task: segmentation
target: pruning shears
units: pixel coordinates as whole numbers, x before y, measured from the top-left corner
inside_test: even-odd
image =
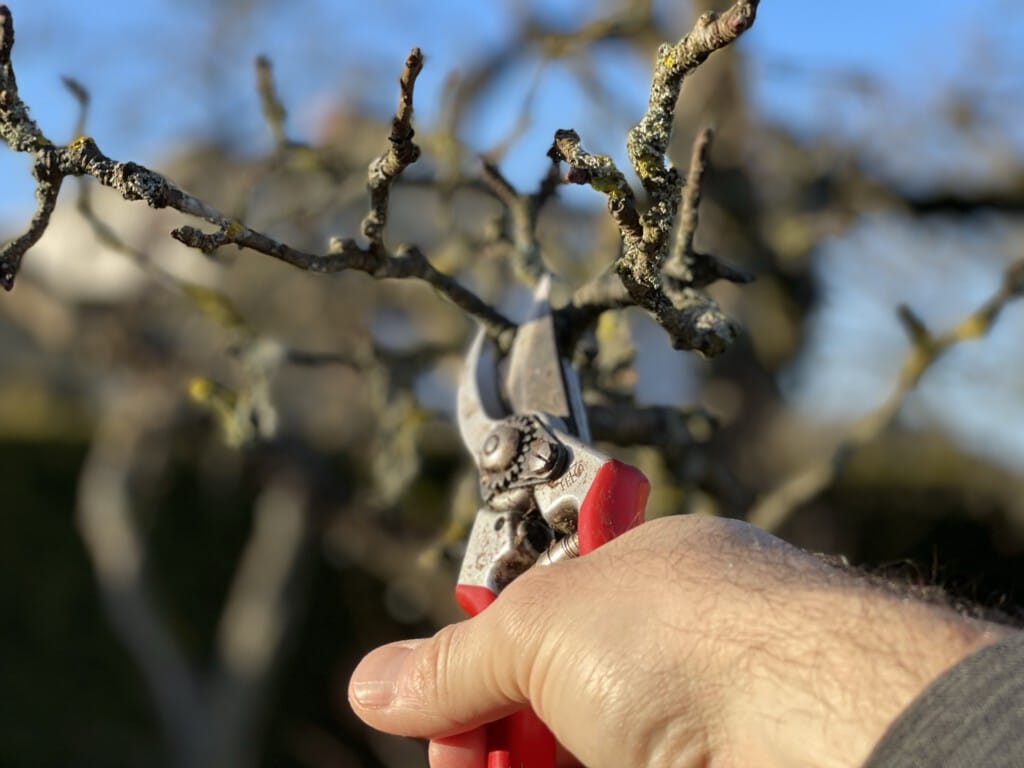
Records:
[[[592,446],[578,378],[570,362],[559,353],[550,302],[550,277],[540,279],[528,317],[518,328],[510,350],[504,358],[483,329],[478,332],[467,355],[458,390],[458,424],[463,439],[478,468],[482,501],[469,537],[455,593],[459,605],[472,617],[487,608],[507,585],[527,570],[586,554],[643,521],[650,482],[638,469],[597,452]],[[535,714],[527,708],[489,726],[487,768],[555,768],[555,739]]]

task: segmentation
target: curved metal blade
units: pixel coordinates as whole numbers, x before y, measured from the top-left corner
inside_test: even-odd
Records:
[[[474,458],[485,437],[495,426],[495,422],[507,415],[499,390],[498,367],[498,353],[493,342],[487,338],[485,331],[481,328],[476,335],[464,361],[464,365],[457,392],[457,419],[462,439]]]
[[[577,376],[570,364],[562,359],[557,348],[554,324],[549,298],[551,285],[550,276],[546,274],[538,283],[531,308],[526,319],[518,328],[509,356],[506,392],[510,406],[517,413],[539,413],[559,419],[568,432],[589,443],[589,431]]]

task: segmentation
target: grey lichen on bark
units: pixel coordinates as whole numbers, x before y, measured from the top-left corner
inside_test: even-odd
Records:
[[[676,108],[684,77],[695,70],[711,53],[734,42],[755,20],[758,0],[740,0],[722,14],[704,13],[690,32],[674,45],[664,44],[659,48],[646,112],[627,137],[627,154],[649,198],[647,209],[638,213],[634,191],[609,157],[583,151],[578,133],[569,129],[556,132],[549,155],[568,164],[567,182],[589,185],[607,196],[609,209],[622,237],[623,249],[614,267],[632,302],[646,309],[668,334],[675,349],[693,349],[708,357],[722,353],[736,337],[737,327],[700,288],[719,278],[737,281],[749,279],[744,273],[720,264],[712,257],[692,251],[693,231],[697,224],[696,206],[709,136],[698,142],[690,178],[695,188],[684,198],[682,176],[665,161]],[[678,258],[672,260],[670,274],[665,270],[680,203],[684,202],[684,223],[677,237],[683,239]],[[617,298],[607,306],[619,304]]]
[[[648,108],[641,120],[629,133],[627,147],[630,161],[647,189],[659,189],[666,184],[664,158],[670,141],[676,106],[685,76],[693,72],[714,52],[732,43],[754,23],[759,0],[741,0],[720,15],[710,12],[701,15],[693,29],[676,44],[663,44],[659,48],[649,96]]]
[[[29,116],[27,107],[19,97],[16,79],[11,58],[14,41],[13,19],[6,5],[0,5],[0,135],[12,150],[18,152],[32,152],[50,143],[36,123]]]
[[[0,137],[14,151],[38,154],[33,166],[33,174],[37,181],[36,196],[36,208],[27,230],[0,250],[0,283],[6,290],[10,290],[24,254],[39,240],[46,228],[57,201],[63,176],[54,171],[52,158],[45,152],[53,146],[29,115],[28,108],[20,98],[11,56],[14,42],[13,19],[7,6],[0,4]]]
[[[589,153],[582,148],[579,133],[570,129],[559,129],[555,134],[553,143],[547,155],[555,161],[563,161],[570,167],[565,180],[569,183],[589,185],[607,196],[609,210],[618,226],[626,247],[638,247],[642,244],[643,230],[637,210],[634,193],[625,177],[609,156]]]

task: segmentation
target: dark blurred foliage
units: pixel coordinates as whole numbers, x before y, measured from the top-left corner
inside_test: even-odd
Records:
[[[459,617],[450,595],[466,523],[475,510],[475,488],[451,414],[453,386],[472,324],[424,285],[349,274],[327,277],[303,273],[258,254],[225,249],[207,259],[165,236],[182,218],[69,184],[47,237],[27,256],[18,287],[0,299],[0,687],[0,763],[6,766],[404,766],[424,763],[423,746],[371,733],[348,712],[346,677],[362,653],[381,642],[429,632]],[[911,186],[893,182],[874,148],[856,136],[807,135],[766,121],[750,104],[743,58],[731,49],[715,55],[684,88],[672,157],[684,166],[695,131],[709,123],[717,127],[697,244],[758,275],[750,286],[719,285],[711,293],[746,331],[730,351],[710,362],[672,353],[657,328],[636,311],[602,319],[589,343],[597,352],[586,372],[591,404],[633,406],[632,389],[659,378],[663,402],[682,418],[678,440],[608,448],[642,467],[653,480],[652,515],[686,512],[769,519],[780,536],[921,583],[941,583],[957,596],[1015,613],[1024,593],[1024,483],[1017,464],[975,454],[937,427],[900,417],[915,381],[900,389],[897,364],[890,364],[894,398],[861,427],[795,408],[780,384],[808,346],[823,303],[817,255],[871,216],[886,214],[924,228],[937,219],[967,231],[996,217],[1008,232],[1018,231],[1024,200],[1024,158],[1014,155],[967,185],[940,175]],[[551,28],[527,11],[503,48],[465,66],[437,125],[416,124],[424,155],[394,189],[387,240],[418,243],[437,265],[513,316],[529,295],[512,274],[514,239],[508,213],[482,182],[478,156],[455,137],[471,135],[480,105],[500,96],[505,73],[525,62],[568,56],[583,88],[616,109],[615,87],[605,84],[593,60],[611,44],[645,67],[658,41],[678,39],[683,28],[634,1],[579,29]],[[127,158],[153,166],[217,208],[302,249],[322,252],[331,236],[353,236],[366,209],[366,165],[385,148],[388,116],[339,103],[315,137],[291,136],[266,157],[251,157],[229,142],[197,145],[172,158]],[[596,193],[590,206],[575,192],[547,204],[536,230],[546,261],[574,287],[600,272],[618,254],[617,233]],[[940,131],[971,132],[987,118],[970,97],[929,118]],[[835,82],[873,99],[882,85],[834,72]],[[779,490],[810,467],[806,483],[780,501]],[[988,265],[997,274],[1022,253],[1007,251]],[[918,135],[890,136],[889,153]]]

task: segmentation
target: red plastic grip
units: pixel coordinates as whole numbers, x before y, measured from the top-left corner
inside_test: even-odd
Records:
[[[487,740],[488,750],[486,768],[555,768],[556,752],[556,742],[553,735],[531,709],[523,709],[487,726]]]
[[[556,744],[554,737],[539,718],[528,708],[487,725],[487,739],[488,751],[486,768],[555,768]],[[457,602],[468,615],[476,616],[497,598],[487,587],[467,584],[458,584],[455,591]]]
[[[639,524],[643,522],[645,509],[650,487],[649,482],[640,470],[612,458],[600,467],[581,505],[577,519],[580,555],[584,555]]]
[[[471,617],[476,615],[487,607],[496,599],[496,595],[487,587],[469,584],[457,584],[455,590],[456,601],[465,613]]]
[[[612,458],[600,467],[581,505],[578,516],[578,527],[580,555],[586,554],[642,522],[650,488],[648,479],[637,469]],[[485,768],[555,768],[556,742],[553,735],[531,709],[523,709],[487,726],[488,757]],[[460,584],[455,589],[457,602],[470,617],[478,614],[496,599],[495,594],[483,586]]]

